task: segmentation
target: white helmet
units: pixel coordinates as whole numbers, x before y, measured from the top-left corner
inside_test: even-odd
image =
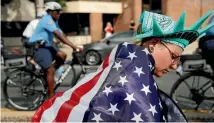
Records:
[[[45,3],[44,7],[45,7],[46,10],[62,10],[62,8],[60,4],[56,2],[52,2],[54,1]]]

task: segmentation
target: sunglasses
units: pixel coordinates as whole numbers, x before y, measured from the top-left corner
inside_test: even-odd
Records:
[[[57,14],[61,14],[61,10],[52,10],[52,12],[55,12]]]
[[[180,57],[182,56],[178,55],[177,55],[170,50],[167,45],[163,42],[161,42],[164,46],[165,47],[167,48],[171,56],[172,62],[172,64],[179,64],[180,60]]]

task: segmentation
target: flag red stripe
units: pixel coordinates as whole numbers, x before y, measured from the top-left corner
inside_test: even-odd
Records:
[[[99,73],[92,79],[86,83],[82,85],[73,92],[70,99],[63,104],[60,108],[56,117],[53,122],[66,122],[70,113],[75,106],[79,104],[81,97],[91,90],[96,84],[105,68],[108,66],[109,62],[109,56],[111,55],[108,55],[103,64],[103,70]]]
[[[39,107],[39,108],[34,115],[31,121],[32,122],[40,122],[42,115],[44,111],[52,106],[56,99],[58,97],[62,96],[64,92],[60,92],[58,93],[53,97],[45,101],[42,105],[42,106]]]

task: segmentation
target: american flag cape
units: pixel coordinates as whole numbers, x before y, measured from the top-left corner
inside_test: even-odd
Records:
[[[159,90],[156,83],[153,78],[154,59],[150,54],[147,49],[126,42],[115,47],[103,62],[96,72],[87,75],[82,79],[72,88],[64,92],[58,93],[53,97],[44,102],[36,112],[32,119],[32,122],[163,122],[169,121],[186,122],[186,119],[180,110],[176,105],[166,94]]]

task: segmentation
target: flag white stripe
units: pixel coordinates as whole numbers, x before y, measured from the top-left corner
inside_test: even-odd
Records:
[[[113,64],[114,64],[114,60],[117,49],[117,47],[115,47],[112,51],[109,58],[109,63],[108,67],[104,70],[99,79],[96,85],[85,95],[80,99],[80,103],[76,106],[73,109],[70,113],[69,117],[68,118],[67,122],[82,122],[85,113],[88,108],[90,103],[92,99],[96,94],[99,90],[109,73],[111,69]]]

